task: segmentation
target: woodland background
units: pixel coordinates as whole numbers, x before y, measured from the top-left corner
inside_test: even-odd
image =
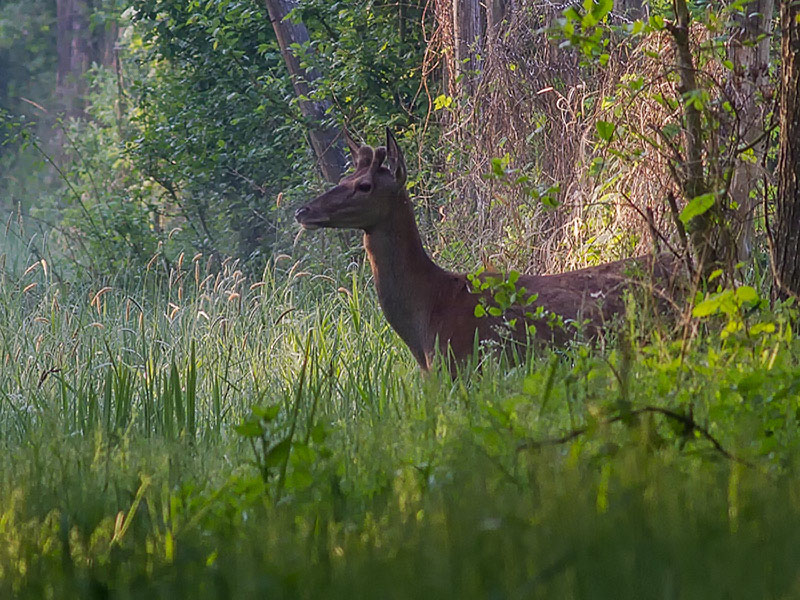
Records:
[[[776,2],[684,2],[685,54],[679,52],[670,2],[447,1],[394,2],[99,2],[67,1],[3,3],[0,106],[4,111],[2,210],[26,215],[71,252],[74,263],[101,273],[147,263],[155,254],[172,261],[182,252],[241,258],[253,271],[293,245],[292,209],[323,187],[321,180],[336,182],[347,167],[340,131],[345,126],[376,144],[385,125],[394,128],[414,161],[410,190],[431,249],[445,263],[539,272],[581,266],[649,251],[655,243],[683,252],[688,228],[697,253],[705,250],[730,273],[737,262],[766,256],[768,217],[775,205],[781,51]],[[679,211],[697,197],[706,212],[693,219]]]
[[[800,346],[796,334],[800,271],[800,2],[793,0],[460,0],[50,0],[0,0],[0,598],[699,598],[790,598],[800,596]],[[426,247],[439,264],[458,271],[554,272],[653,251],[674,252],[685,262],[692,287],[676,321],[658,320],[631,299],[621,327],[594,342],[534,350],[519,363],[481,353],[454,380],[444,371],[425,377],[380,312],[357,231],[299,233],[293,211],[335,182],[348,167],[340,134],[344,127],[370,144],[381,144],[388,126],[405,150],[411,195]]]

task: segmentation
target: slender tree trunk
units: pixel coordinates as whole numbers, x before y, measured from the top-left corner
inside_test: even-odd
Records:
[[[781,296],[800,296],[800,22],[800,4],[795,0],[781,0],[781,28],[782,36],[781,95],[779,113],[781,126],[778,168],[778,191],[776,200],[774,224],[774,240],[772,251],[774,275]]]
[[[510,0],[486,0],[486,23],[487,39],[491,36],[495,35],[499,26],[506,17],[510,2]]]
[[[476,80],[481,67],[478,58],[483,48],[484,37],[485,15],[479,0],[452,0],[455,47],[455,71],[458,78],[458,83],[463,85],[464,90],[470,94],[474,93]]]
[[[68,116],[77,117],[84,117],[86,85],[85,74],[94,63],[111,67],[116,64],[115,46],[118,29],[115,23],[110,23],[105,26],[90,27],[90,20],[94,11],[96,0],[57,0],[57,62],[56,93],[62,107]]]
[[[480,69],[478,58],[484,45],[484,31],[487,20],[486,13],[479,0],[435,0],[436,17],[441,38],[443,57],[443,77],[445,90],[452,97],[459,98],[465,95],[469,96],[474,92],[476,76]],[[504,3],[493,0],[501,8]]]
[[[57,64],[56,93],[62,107],[69,116],[81,116],[83,112],[83,99],[85,88],[83,77],[90,64],[90,44],[89,25],[90,9],[86,0],[57,0],[57,49],[58,59]]]
[[[697,90],[696,72],[690,42],[690,33],[691,17],[685,0],[673,0],[675,22],[666,25],[675,40],[677,69],[679,77],[678,91],[682,97],[684,116],[685,157],[681,169],[682,181],[680,182],[684,196],[687,202],[707,192],[702,142],[702,120],[700,111],[694,104],[685,99]],[[689,230],[693,248],[701,271],[708,273],[719,265],[720,257],[716,244],[713,217],[714,206],[709,211],[692,219],[689,223]]]
[[[292,44],[306,44],[309,40],[308,31],[302,23],[294,23],[286,17],[297,5],[295,0],[264,0],[286,65],[296,93],[300,98],[309,98],[311,93],[309,84],[319,77],[314,71],[302,68],[292,49]],[[346,160],[336,131],[323,125],[325,114],[330,105],[325,102],[301,99],[299,103],[302,114],[310,123],[309,138],[323,176],[329,182],[338,182],[344,172]]]
[[[754,216],[759,202],[751,193],[756,189],[760,175],[760,168],[767,149],[767,139],[764,135],[765,123],[770,106],[765,97],[769,86],[769,57],[773,14],[775,6],[774,0],[752,0],[735,20],[735,30],[731,38],[729,58],[734,66],[731,76],[730,94],[733,98],[737,116],[736,135],[738,146],[750,148],[745,156],[739,158],[734,166],[729,193],[731,198],[737,205],[734,231],[739,261],[749,258],[753,243],[754,231]]]

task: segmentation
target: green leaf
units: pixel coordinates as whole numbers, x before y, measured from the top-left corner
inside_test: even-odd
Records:
[[[539,391],[541,387],[537,377],[533,375],[528,375],[523,381],[523,391],[524,393],[532,396],[536,395]]]
[[[502,170],[501,162],[499,158],[493,158],[491,162],[492,166],[492,171],[495,176],[501,177],[504,173],[503,168]]]
[[[318,456],[312,447],[302,442],[295,442],[292,447],[292,464],[296,466],[302,464],[313,464]]]
[[[715,203],[715,195],[712,193],[708,193],[696,197],[689,201],[680,214],[679,217],[683,224],[687,224],[694,218],[707,212]]]
[[[600,120],[596,123],[596,127],[599,137],[603,140],[608,142],[612,139],[616,126],[609,122]]]
[[[495,301],[499,307],[508,307],[510,304],[510,299],[508,293],[504,290],[501,289],[494,293],[493,297]]]
[[[581,26],[586,30],[592,28],[598,24],[598,20],[597,20],[592,12],[586,12],[583,17],[581,21]]]
[[[742,286],[736,289],[736,297],[737,301],[741,304],[758,302],[760,298],[757,292],[753,287],[749,286]]]
[[[764,323],[757,323],[751,327],[750,331],[751,335],[757,335],[761,333],[774,333],[776,329],[775,323],[770,322]]]
[[[311,438],[315,443],[320,444],[325,441],[328,436],[328,428],[325,422],[319,422],[312,428],[311,433]]]
[[[478,303],[475,307],[474,311],[474,315],[479,318],[484,316],[486,315],[486,311],[483,305],[479,304]]]
[[[580,20],[580,14],[574,6],[569,6],[563,13],[564,17],[569,21],[576,21]]]
[[[652,29],[659,31],[665,28],[665,21],[663,16],[657,14],[649,17],[649,24]]]
[[[276,405],[272,406],[254,406],[250,409],[255,416],[268,422],[274,419],[278,415],[280,410],[280,406]]]
[[[449,108],[453,101],[453,97],[443,94],[438,96],[438,97],[434,99],[434,110],[436,111],[440,110],[444,108]]]
[[[257,420],[249,419],[234,427],[234,430],[243,437],[248,438],[253,438],[261,436],[264,431],[260,423]]]
[[[287,487],[300,491],[306,489],[312,485],[314,481],[313,476],[308,468],[304,467],[299,467],[292,471],[287,479]]]
[[[610,13],[613,8],[613,0],[593,0],[593,6],[591,10],[598,22],[602,20]]]
[[[278,443],[270,449],[265,458],[265,465],[269,467],[274,467],[282,465],[286,460],[288,458],[291,447],[291,439],[287,437],[287,438]]]
[[[705,317],[713,314],[717,312],[720,303],[718,298],[714,297],[705,300],[697,304],[692,311],[693,317]]]
[[[590,176],[594,177],[599,176],[605,165],[604,159],[601,157],[594,157],[589,165],[589,169],[588,171]]]

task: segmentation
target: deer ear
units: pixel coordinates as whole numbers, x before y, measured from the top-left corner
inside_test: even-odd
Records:
[[[351,155],[351,161],[354,167],[358,167],[359,149],[361,148],[361,144],[356,141],[351,135],[347,128],[344,128],[342,131],[343,137],[350,151]]]
[[[404,186],[407,178],[407,169],[403,155],[390,129],[386,127],[386,134],[387,165],[400,186]]]

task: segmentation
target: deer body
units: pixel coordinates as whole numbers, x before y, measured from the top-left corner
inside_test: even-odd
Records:
[[[531,313],[538,305],[568,321],[586,322],[590,334],[598,332],[605,323],[624,310],[623,293],[630,281],[624,273],[633,264],[665,281],[674,270],[674,262],[668,257],[631,259],[555,275],[520,277],[515,286],[526,289],[525,295],[538,294],[533,306],[513,305],[501,316],[475,316],[475,308],[482,300],[489,305],[493,304],[490,292],[474,293],[466,275],[450,272],[437,266],[424,251],[405,184],[405,163],[394,139],[387,130],[387,147],[374,149],[367,146],[359,147],[350,140],[356,171],[333,188],[297,211],[295,219],[308,230],[326,226],[364,229],[364,244],[371,266],[380,305],[389,323],[408,346],[422,369],[430,370],[437,351],[458,361],[472,354],[476,337],[483,342],[506,344],[511,340],[521,344],[528,341],[528,325],[535,325],[537,338],[562,344],[575,334],[576,328],[551,327],[546,316],[534,317]],[[382,166],[387,157],[388,167]]]

